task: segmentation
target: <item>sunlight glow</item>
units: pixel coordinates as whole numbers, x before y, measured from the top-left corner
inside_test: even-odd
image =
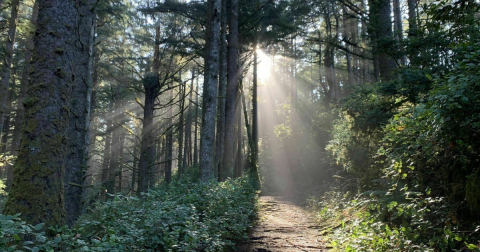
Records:
[[[258,61],[258,77],[261,83],[264,84],[269,78],[271,74],[272,66],[272,61],[270,57],[264,52],[260,49],[257,49]]]

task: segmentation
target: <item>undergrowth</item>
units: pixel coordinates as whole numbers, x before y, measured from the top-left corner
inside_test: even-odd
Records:
[[[248,176],[220,183],[216,182],[200,183],[188,178],[181,178],[168,185],[162,185],[149,191],[142,199],[129,196],[115,195],[114,199],[97,205],[87,214],[81,217],[74,228],[51,228],[45,232],[41,224],[36,226],[29,225],[20,220],[21,215],[9,216],[0,215],[0,251],[226,251],[232,248],[236,242],[247,238],[247,232],[256,214],[256,192],[250,178]],[[23,237],[30,237],[29,241],[24,241]]]
[[[353,197],[348,194],[333,190],[318,198],[312,197],[307,201],[321,226],[322,235],[325,235],[325,240],[333,251],[460,251],[480,251],[478,244],[478,235],[474,234],[480,230],[480,226],[476,227],[476,230],[468,232],[459,229],[458,225],[451,225],[452,221],[445,212],[446,205],[442,198],[429,197],[428,192],[417,193],[406,189],[399,191],[375,191],[363,193]]]

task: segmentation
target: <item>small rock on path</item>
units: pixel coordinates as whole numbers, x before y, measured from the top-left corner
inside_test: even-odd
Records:
[[[237,252],[270,252],[327,251],[318,230],[318,225],[313,219],[310,213],[302,208],[293,203],[293,198],[263,196],[259,198],[260,207],[259,220],[256,227],[254,227],[250,235],[250,240],[244,244],[237,247]]]

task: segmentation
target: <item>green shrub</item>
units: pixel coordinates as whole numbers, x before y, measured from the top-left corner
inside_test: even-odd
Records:
[[[256,214],[256,192],[250,179],[246,177],[219,183],[214,181],[207,183],[194,182],[189,178],[185,177],[174,181],[169,185],[162,185],[149,191],[143,195],[142,199],[127,196],[115,195],[114,199],[101,204],[97,204],[91,212],[81,217],[73,229],[63,228],[51,229],[54,238],[49,238],[47,245],[39,250],[44,251],[54,250],[59,251],[224,251],[234,246],[236,242],[247,238],[247,232]],[[1,222],[1,229],[11,233],[0,246],[0,250],[11,244],[17,244],[16,237],[21,240],[22,234],[38,234],[32,233],[35,229],[20,221],[17,216],[1,216],[10,220],[7,222]],[[32,241],[32,245],[37,245],[38,241]],[[12,229],[12,225],[20,228]]]

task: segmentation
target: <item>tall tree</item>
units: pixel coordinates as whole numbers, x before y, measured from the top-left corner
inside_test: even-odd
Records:
[[[12,61],[13,57],[16,33],[17,27],[18,18],[18,14],[20,2],[19,0],[12,0],[11,5],[11,15],[9,21],[9,26],[7,35],[5,43],[5,54],[3,69],[0,81],[0,90],[4,90],[0,94],[0,134],[2,134],[4,126],[4,117],[6,116],[7,108],[7,103],[9,86],[11,70]]]
[[[76,50],[75,44],[77,21],[77,12],[74,0],[39,0],[39,12],[37,29],[35,39],[35,46],[32,64],[31,80],[25,103],[25,119],[18,158],[14,166],[14,179],[9,197],[5,206],[5,213],[13,215],[20,212],[26,221],[33,224],[44,223],[48,226],[62,226],[65,222],[64,195],[64,181],[65,159],[67,155],[68,140],[69,111],[72,85],[74,81],[74,57]]]
[[[82,198],[83,194],[84,179],[87,170],[87,166],[89,143],[90,113],[92,88],[93,84],[92,76],[93,70],[93,51],[95,32],[95,5],[98,0],[88,0],[84,1],[80,1],[77,6],[78,15],[76,37],[76,46],[74,66],[74,84],[72,88],[70,116],[70,121],[68,133],[68,156],[66,157],[65,176],[65,208],[67,215],[66,221],[69,226],[72,226],[82,211],[82,205],[85,200]]]
[[[219,93],[217,121],[216,150],[215,158],[216,162],[215,173],[215,177],[218,178],[219,174],[223,167],[224,158],[225,136],[225,116],[226,96],[227,74],[227,15],[226,10],[227,0],[222,0],[221,28],[221,44],[220,59],[219,82],[219,86],[218,91]]]
[[[188,101],[189,101],[188,105],[187,118],[185,129],[185,141],[184,152],[183,167],[187,167],[191,151],[191,122],[193,109],[192,108],[192,98],[194,83],[195,75],[195,71],[196,70],[192,69],[191,83]]]
[[[235,156],[234,135],[235,121],[235,112],[237,103],[236,98],[238,78],[238,21],[239,5],[238,0],[230,0],[230,11],[229,28],[228,45],[227,86],[226,93],[225,126],[225,146],[224,163],[222,171],[220,173],[220,179],[223,181],[229,177],[233,176],[235,162],[234,158]]]
[[[32,31],[27,38],[25,49],[25,54],[24,67],[22,71],[22,76],[20,82],[20,90],[18,96],[16,113],[14,123],[14,130],[12,138],[12,155],[17,156],[18,154],[18,149],[20,145],[21,130],[21,126],[23,122],[24,116],[24,110],[25,110],[23,102],[28,88],[28,84],[30,69],[30,64],[34,47],[34,30],[32,29]],[[31,24],[32,28],[36,28],[38,15],[39,8],[38,10],[39,1],[35,1],[32,12],[31,19]],[[9,191],[13,180],[13,170],[10,164],[7,168],[7,191]]]
[[[183,165],[183,161],[182,163],[184,152],[183,154],[184,134],[184,111],[185,97],[186,83],[182,81],[182,80],[181,70],[179,73],[179,112],[178,133],[178,157],[177,161],[178,165],[178,170],[179,174],[183,174],[184,172],[185,167]]]
[[[205,78],[203,92],[203,110],[200,146],[200,177],[202,181],[206,182],[214,177],[214,169],[215,165],[214,158],[215,128],[215,122],[217,110],[217,92],[219,69],[219,59],[221,15],[221,0],[208,0],[207,5],[207,25],[205,63]]]
[[[394,62],[389,54],[393,40],[391,17],[391,6],[389,0],[370,0],[369,3],[369,27],[370,29],[369,36],[372,43],[373,52],[375,68],[382,82],[389,79],[391,75],[391,71],[395,68]]]

